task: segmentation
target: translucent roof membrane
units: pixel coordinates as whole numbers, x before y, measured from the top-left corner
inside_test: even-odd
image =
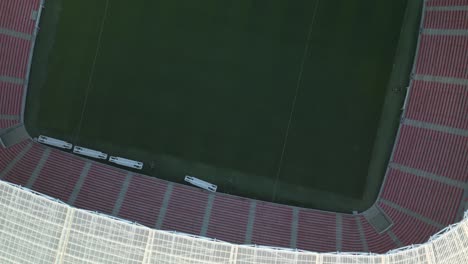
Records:
[[[324,264],[341,263],[386,263],[404,264],[425,263],[429,264],[444,263],[468,263],[468,215],[459,223],[446,228],[431,238],[427,243],[399,249],[383,254],[351,253],[318,253],[249,245],[238,245],[179,233],[156,230],[105,215],[74,208],[59,201],[9,183],[0,180],[0,263],[120,263],[240,263],[244,264],[259,263],[320,263]],[[317,240],[323,239],[317,236]]]

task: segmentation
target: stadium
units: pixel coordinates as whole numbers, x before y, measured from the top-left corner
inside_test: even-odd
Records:
[[[30,0],[2,0],[0,7],[0,263],[429,263],[468,263],[468,184],[468,0],[424,0],[417,6],[422,15],[415,17],[418,27],[414,58],[403,51],[401,56],[411,60],[410,72],[406,78],[400,77],[407,85],[393,89],[403,98],[397,118],[396,130],[388,156],[384,149],[381,156],[387,158],[382,174],[375,179],[376,191],[367,195],[357,187],[359,194],[350,193],[329,203],[300,202],[286,199],[288,192],[276,193],[276,182],[272,199],[264,199],[261,192],[252,194],[250,190],[212,192],[179,183],[167,176],[155,177],[151,170],[141,173],[82,157],[37,142],[38,131],[76,143],[89,142],[75,135],[82,133],[84,139],[100,133],[84,129],[75,133],[58,133],[50,122],[40,131],[28,124],[36,124],[31,113],[40,112],[34,98],[38,96],[41,65],[48,64],[39,51],[48,35],[46,28],[52,24],[43,13],[52,8],[52,1]],[[95,60],[87,65],[71,65],[69,71],[75,72],[81,67],[96,73],[95,83],[102,74]],[[45,96],[47,105],[66,95],[54,90]],[[104,19],[94,33],[104,44],[114,39],[101,38]],[[53,76],[50,86],[68,76],[57,76],[53,68],[48,74]],[[80,108],[72,123],[86,123]],[[91,77],[79,78],[84,83],[79,85],[90,88]],[[65,23],[57,34],[67,34],[69,24]],[[107,15],[110,1],[95,1],[102,4]],[[372,202],[361,202],[353,197],[362,195]],[[114,53],[103,53],[111,65]],[[66,120],[71,114],[65,110],[59,114]],[[100,117],[92,121],[88,123],[108,122]],[[89,13],[83,25],[95,18]],[[319,182],[323,188],[329,190],[328,182]],[[67,126],[66,122],[54,116],[54,120]],[[79,58],[87,57],[78,53],[70,55]],[[224,183],[220,186],[227,190],[230,185]],[[62,104],[74,106],[73,100]],[[111,149],[119,154],[128,152]],[[70,54],[60,49],[58,54]],[[90,95],[89,102],[97,100]],[[391,64],[385,67],[391,72]],[[64,68],[59,62],[57,68]],[[146,137],[137,133],[145,141]]]

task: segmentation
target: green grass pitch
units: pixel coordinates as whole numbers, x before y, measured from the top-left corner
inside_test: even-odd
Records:
[[[416,42],[420,1],[396,0],[200,0],[82,0],[78,1],[48,0],[44,11],[34,57],[26,111],[27,128],[33,136],[44,134],[116,155],[144,161],[146,174],[181,183],[185,175],[190,175],[218,184],[218,191],[264,200],[337,211],[359,210],[369,206],[379,189],[394,139],[404,92],[394,92],[407,84]]]

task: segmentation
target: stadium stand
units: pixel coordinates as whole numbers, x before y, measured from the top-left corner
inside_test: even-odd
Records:
[[[252,202],[248,199],[240,199],[226,195],[216,195],[213,202],[210,221],[206,236],[226,241],[232,241],[235,243],[245,243],[247,228],[249,221],[249,214]]]
[[[466,0],[427,0],[425,4],[429,7],[459,7],[468,6],[468,1]]]
[[[0,66],[0,76],[6,76],[20,79],[26,75],[27,66],[29,53],[31,42],[30,40],[23,39],[8,35],[0,35],[0,58],[2,59],[2,63]]]
[[[443,30],[435,30],[425,29],[421,38],[420,52],[419,52],[417,61],[416,74],[421,75],[438,76],[468,79],[468,59],[466,55],[466,51],[468,47],[468,36],[458,35],[445,35]]]
[[[0,27],[6,29],[14,31],[23,33],[32,34],[35,28],[38,9],[40,5],[41,0],[5,0],[0,3],[0,9],[2,12],[0,15]]]
[[[48,159],[39,173],[38,178],[32,186],[33,189],[39,192],[46,192],[51,196],[64,201],[68,201],[73,190],[77,184],[81,174],[85,166],[85,162],[82,160],[69,155],[66,155],[62,152],[54,149],[51,152]],[[68,175],[65,177],[62,175]]]
[[[132,177],[129,187],[125,195],[125,198],[118,216],[125,219],[131,219],[150,227],[156,227],[156,226],[160,212],[160,208],[162,208],[165,194],[168,188],[169,184],[164,181],[154,180],[147,177]]]
[[[251,243],[255,244],[282,247],[290,247],[291,233],[291,225],[293,222],[293,208],[259,201],[256,204],[255,213],[255,217],[253,220],[252,238]]]
[[[81,208],[86,208],[90,210],[103,212],[111,215],[114,205],[118,198],[123,183],[125,179],[126,173],[108,166],[101,166],[97,163],[94,163],[91,167],[76,198],[74,205]]]
[[[4,116],[19,116],[21,112],[21,108],[23,91],[23,87],[20,85],[12,83],[0,82],[0,113]]]
[[[37,34],[36,25],[38,21],[40,6],[40,0],[5,0],[0,2],[0,83],[0,131],[14,126],[22,122],[22,109],[25,99],[26,87],[29,68],[29,61],[31,57],[35,36]]]
[[[307,249],[313,247],[315,251],[324,252],[336,251],[336,215],[333,213],[320,212],[318,211],[302,209],[299,213],[297,248]],[[321,236],[320,240],[314,239]]]
[[[368,252],[367,246],[367,242],[363,240],[363,238],[361,235],[360,229],[357,222],[357,217],[350,215],[342,214],[342,237],[341,235],[342,245],[339,251],[348,252]]]
[[[466,89],[466,85],[421,81],[414,81],[412,88],[412,95],[409,100],[408,108],[406,114],[406,118],[453,128],[465,130],[468,130],[468,89]]]
[[[426,14],[424,24],[424,28],[437,29],[447,29],[451,30],[456,29],[468,29],[468,21],[466,21],[466,17],[468,14],[468,10],[441,11],[439,10],[429,10]]]
[[[20,159],[18,161],[12,169],[5,174],[4,178],[5,180],[19,185],[26,186],[31,180],[34,174],[38,173],[41,167],[39,163],[46,152],[46,148],[38,144],[32,144],[30,149],[26,152],[24,156]]]
[[[395,209],[394,208],[380,202],[379,206],[395,221],[392,230],[396,236],[403,245],[407,245],[423,243],[429,239],[430,235],[435,234],[438,230],[438,228],[422,221],[420,219],[413,217]]]
[[[9,119],[10,117],[0,116],[0,130],[9,128],[14,126],[18,124],[19,124],[19,121],[20,120],[16,119],[20,117],[11,117],[13,119]]]
[[[398,247],[398,246],[388,233],[378,234],[375,230],[367,221],[363,216],[358,216],[363,229],[364,236],[368,244],[369,252],[385,252],[391,249]]]
[[[25,141],[25,142],[16,145],[7,149],[4,149],[0,148],[0,167],[1,169],[0,174],[0,178],[4,179],[4,175],[8,172],[11,167],[15,165],[15,159],[19,159],[21,158],[23,154],[21,153],[27,150],[27,146],[31,146],[30,142]]]
[[[385,200],[390,201],[423,217],[430,219],[441,226],[445,226],[453,222],[458,206],[463,194],[463,189],[445,184],[434,180],[399,171],[394,169],[390,169],[384,190],[380,198]]]
[[[163,222],[161,228],[165,230],[177,230],[181,232],[198,235],[200,234],[202,227],[209,194],[202,190],[184,186],[176,185],[173,189],[168,202]]]
[[[468,263],[468,223],[465,219],[457,226],[449,226],[461,219],[468,197],[468,46],[467,22],[468,0],[426,0],[417,53],[407,100],[393,152],[381,191],[376,204],[392,220],[393,226],[380,234],[362,214],[342,214],[276,204],[217,193],[213,193],[121,170],[41,145],[29,139],[8,148],[0,148],[0,179],[29,188],[77,207],[120,217],[143,224],[151,228],[176,231],[242,244],[257,244],[319,252],[352,251],[383,253],[393,249],[423,242],[440,230],[445,230],[422,246],[393,251],[385,255],[356,255],[322,254],[307,252],[243,246],[151,229],[73,208],[1,181],[0,186],[0,207],[12,210],[0,210],[0,219],[9,225],[0,226],[0,244],[6,245],[0,251],[10,255],[1,258],[14,258],[23,263],[51,263],[58,256],[62,262],[84,260],[112,263],[151,263],[151,259],[164,263],[173,263],[182,259],[208,261],[235,263],[273,263],[279,259],[293,263],[319,261],[323,263],[355,263],[360,260],[364,263],[408,263],[443,263],[446,259],[452,263]],[[0,3],[1,10],[12,10],[7,16],[0,14],[0,35],[0,62],[0,130],[22,122],[20,105],[24,105],[26,89],[21,86],[27,78],[28,58],[34,39],[26,40],[24,34],[34,35],[36,19],[40,4],[37,0],[5,0]]]
[[[394,158],[392,162],[411,168],[421,170],[425,172],[435,174],[435,177],[457,181],[466,182],[468,176],[466,173],[468,164],[466,162],[467,159],[466,146],[468,142],[468,137],[456,135],[435,130],[408,125],[403,125],[400,130],[400,134],[399,143],[396,147]]]

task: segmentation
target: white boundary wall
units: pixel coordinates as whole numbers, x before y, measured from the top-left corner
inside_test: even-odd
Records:
[[[54,199],[19,186],[0,181],[0,263],[113,263],[117,264],[144,263],[240,263],[244,264],[259,263],[310,263],[315,264],[350,263],[398,264],[411,263],[431,264],[444,263],[468,263],[468,212],[460,223],[448,227],[432,237],[427,243],[396,250],[381,255],[362,253],[318,253],[285,249],[247,245],[237,245],[220,241],[178,233],[151,229],[140,225],[94,212],[74,208]]]

